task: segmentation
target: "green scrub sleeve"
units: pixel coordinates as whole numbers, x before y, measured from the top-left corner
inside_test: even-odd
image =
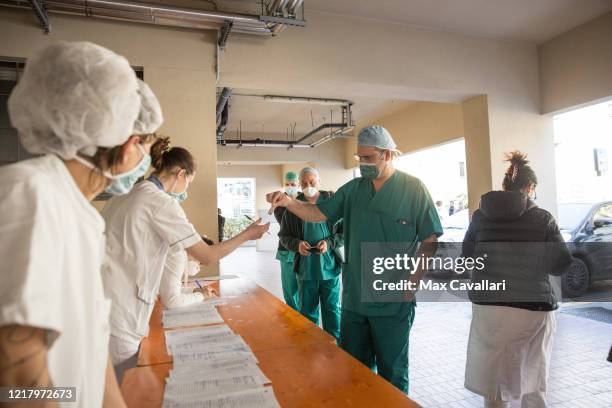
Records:
[[[343,218],[348,186],[354,182],[352,180],[344,185],[335,193],[330,197],[316,204],[319,209],[332,224],[336,224],[339,220]]]
[[[423,183],[419,182],[419,190],[417,193],[417,198],[414,202],[416,207],[414,213],[417,214],[417,227],[418,239],[421,242],[433,235],[439,237],[443,234],[443,230],[439,216],[429,192]]]

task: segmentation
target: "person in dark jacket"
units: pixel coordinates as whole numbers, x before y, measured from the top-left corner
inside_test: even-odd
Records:
[[[323,329],[339,340],[340,332],[340,281],[339,276],[341,271],[342,257],[340,250],[342,246],[341,220],[335,225],[328,221],[318,222],[305,222],[290,212],[285,212],[282,221],[279,235],[282,245],[295,253],[293,268],[297,277],[300,312],[318,326],[319,318],[319,309],[321,309],[322,323]],[[300,185],[303,192],[296,196],[298,200],[305,201],[313,204],[331,197],[333,193],[326,191],[319,191],[320,178],[317,170],[307,166],[300,173]]]
[[[472,283],[504,283],[505,290],[471,290],[469,295],[473,305],[466,366],[465,387],[485,398],[485,407],[508,407],[511,401],[520,401],[522,407],[537,408],[546,406],[546,393],[552,341],[556,323],[554,312],[557,307],[557,295],[560,287],[554,276],[560,276],[571,263],[571,256],[553,216],[534,203],[537,178],[523,153],[513,152],[506,157],[510,164],[503,179],[503,191],[492,191],[482,196],[479,209],[474,213],[463,243],[463,257],[485,257],[484,267],[472,271]]]
[[[294,257],[294,253],[286,248],[279,239],[279,241],[276,258],[280,262],[281,270],[281,283],[283,292],[283,296],[287,305],[299,312],[298,293],[298,286],[296,276],[293,265]],[[284,185],[285,193],[293,198],[297,197],[298,193],[298,177],[295,172],[291,171],[285,174],[284,181]],[[273,210],[276,221],[281,225],[283,216],[286,210],[284,207],[277,207]]]

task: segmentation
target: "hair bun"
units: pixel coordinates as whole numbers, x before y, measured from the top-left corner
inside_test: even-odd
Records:
[[[523,153],[519,151],[514,151],[506,154],[506,158],[505,161],[509,162],[513,165],[519,166],[523,166],[529,163],[527,159],[527,154]]]
[[[159,137],[151,147],[150,152],[152,165],[155,170],[160,171],[163,165],[163,155],[171,150],[170,137]]]

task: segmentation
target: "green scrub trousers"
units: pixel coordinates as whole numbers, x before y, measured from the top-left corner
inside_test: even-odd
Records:
[[[298,271],[298,286],[300,306],[300,312],[315,324],[319,325],[319,303],[320,305],[323,329],[334,337],[338,342],[340,333],[340,285],[339,278],[341,267],[334,255],[332,249],[328,247],[327,251],[322,254],[312,254],[308,256],[300,256]],[[304,222],[303,232],[305,241],[315,247],[320,241],[332,237],[326,222]]]
[[[386,379],[405,393],[408,393],[409,386],[408,369],[409,335],[415,316],[415,308],[414,303],[404,303],[400,312],[393,316],[367,316],[352,312],[346,309],[342,309],[340,346],[351,355]]]
[[[281,281],[283,293],[283,296],[287,305],[299,312],[300,310],[299,304],[298,285],[295,272],[294,271],[294,253],[290,251],[279,251],[277,252],[276,259],[280,261],[281,271]]]
[[[409,334],[415,314],[415,302],[362,301],[362,289],[369,291],[370,287],[362,287],[362,276],[370,278],[373,271],[369,265],[362,267],[362,244],[373,243],[401,243],[406,245],[408,255],[413,256],[418,244],[433,235],[440,236],[443,232],[437,212],[428,191],[419,179],[397,170],[376,192],[370,179],[356,178],[343,185],[332,197],[317,204],[318,208],[332,223],[343,218],[345,262],[342,266],[342,281],[343,287],[340,343],[341,347],[370,368],[376,368],[380,375],[404,392],[408,393],[408,356]]]

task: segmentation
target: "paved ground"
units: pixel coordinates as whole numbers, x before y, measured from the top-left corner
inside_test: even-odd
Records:
[[[466,390],[463,386],[467,341],[471,317],[471,305],[467,303],[420,303],[417,307],[416,319],[411,333],[410,354],[410,397],[425,407],[482,407],[482,398]],[[548,400],[549,406],[553,408],[612,408],[612,364],[605,360],[612,341],[612,325],[561,312],[566,308],[585,307],[595,305],[612,309],[612,304],[571,303],[562,305],[561,311],[557,313],[557,327],[552,358]],[[242,248],[222,262],[222,273],[240,274],[253,280],[282,299],[280,280],[280,270],[272,252],[257,252],[252,248]],[[597,286],[597,298],[607,288],[601,284]]]

